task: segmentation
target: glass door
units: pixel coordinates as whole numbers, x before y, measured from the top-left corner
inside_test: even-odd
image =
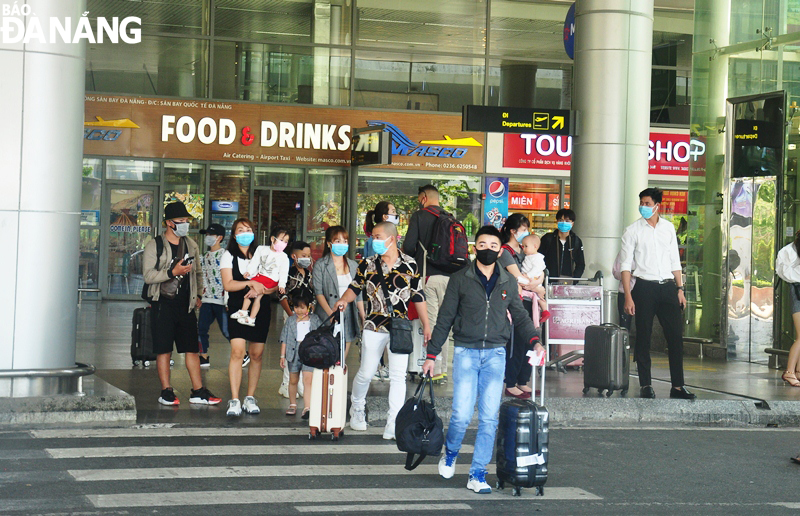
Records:
[[[133,189],[121,186],[108,186],[106,204],[109,208],[109,233],[106,258],[107,270],[104,295],[112,298],[131,299],[139,298],[144,283],[143,274],[143,253],[145,245],[155,234],[155,225],[157,217],[156,203],[158,191],[156,187],[140,187]]]
[[[280,227],[289,231],[290,241],[302,240],[304,236],[303,229],[305,194],[303,190],[261,189],[256,191],[256,196],[254,200],[254,215],[258,241],[263,245],[269,244],[269,236],[273,228]]]

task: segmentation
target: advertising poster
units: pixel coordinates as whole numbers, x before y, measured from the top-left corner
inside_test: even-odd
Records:
[[[497,177],[486,177],[485,182],[484,221],[484,225],[492,225],[499,229],[503,226],[508,216],[509,204],[508,194],[509,182],[507,177],[503,178]]]

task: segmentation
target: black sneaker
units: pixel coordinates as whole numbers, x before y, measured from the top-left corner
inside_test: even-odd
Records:
[[[208,357],[199,356],[200,363],[200,367],[203,368],[209,368],[210,366],[210,358]]]
[[[207,388],[203,387],[197,390],[191,389],[191,395],[189,399],[189,403],[196,404],[215,405],[220,403],[221,399],[214,396]]]
[[[246,353],[243,359],[243,362],[242,367],[246,367],[249,364],[251,359],[250,358],[249,353]]]
[[[162,390],[161,395],[158,400],[159,404],[170,406],[176,406],[180,404],[180,402],[174,393],[174,389],[170,387]]]

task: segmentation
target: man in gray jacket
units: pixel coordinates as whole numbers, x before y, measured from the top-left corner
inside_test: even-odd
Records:
[[[433,371],[435,359],[452,328],[455,343],[453,363],[453,409],[445,442],[446,450],[439,463],[439,474],[446,479],[453,478],[458,453],[478,399],[479,423],[467,488],[482,494],[491,493],[491,488],[486,481],[487,466],[492,458],[503,388],[507,343],[512,332],[506,312],[510,312],[516,332],[529,340],[531,347],[545,353],[539,342],[539,333],[533,324],[531,316],[523,308],[515,278],[495,263],[500,252],[502,243],[500,232],[494,226],[484,226],[477,232],[475,242],[476,262],[451,276],[431,339],[428,344],[427,357],[423,367],[423,374],[428,375]]]
[[[162,388],[161,395],[158,400],[162,405],[180,405],[170,382],[170,361],[174,345],[177,352],[185,355],[185,362],[192,385],[189,403],[215,405],[221,401],[203,386],[200,368],[197,321],[195,310],[202,303],[198,287],[203,284],[200,253],[197,244],[188,235],[190,215],[182,202],[172,202],[165,207],[164,214],[166,231],[146,244],[143,255],[143,269],[144,281],[148,285],[147,296],[151,301],[151,310],[154,352],[157,356],[157,369]]]

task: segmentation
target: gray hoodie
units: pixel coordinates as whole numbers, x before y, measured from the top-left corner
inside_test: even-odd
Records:
[[[511,313],[516,333],[524,336],[526,340],[538,339],[540,334],[533,324],[531,314],[526,312],[521,301],[516,280],[503,268],[496,264],[494,269],[499,272],[499,276],[488,300],[486,290],[478,275],[477,266],[473,264],[453,274],[450,278],[446,292],[428,348],[428,355],[438,355],[452,327],[455,345],[470,348],[494,348],[506,346],[511,337],[511,324],[507,315],[507,311]]]

